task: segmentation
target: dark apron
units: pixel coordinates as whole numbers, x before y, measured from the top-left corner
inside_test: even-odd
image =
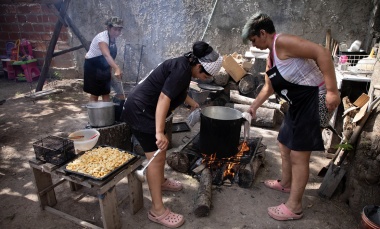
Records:
[[[290,149],[297,151],[324,151],[324,146],[320,127],[319,114],[319,90],[317,86],[307,86],[294,84],[285,80],[279,72],[276,65],[266,72],[266,73],[271,81],[272,86],[277,95],[289,102],[289,109],[281,126],[278,137],[278,141]]]
[[[90,58],[85,60],[84,69],[84,88],[83,86],[84,91],[91,94],[96,96],[105,95],[110,93],[111,83],[111,68],[104,56],[102,55],[96,57]],[[117,48],[115,43],[111,43],[109,39],[109,48],[110,54],[114,60],[117,55]]]

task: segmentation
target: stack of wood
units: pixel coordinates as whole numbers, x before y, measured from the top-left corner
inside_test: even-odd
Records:
[[[282,122],[283,117],[283,113],[286,112],[286,108],[285,103],[281,104],[267,101],[262,104],[256,112],[256,119],[252,119],[251,124],[252,126],[265,127],[273,128],[276,124]],[[235,90],[230,90],[230,101],[233,103],[227,103],[226,106],[236,109],[242,112],[245,112],[249,110],[250,106],[255,99],[241,95],[240,95],[239,91]]]

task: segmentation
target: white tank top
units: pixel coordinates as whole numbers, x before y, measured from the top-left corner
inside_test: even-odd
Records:
[[[273,47],[273,65],[275,65],[282,76],[286,81],[299,85],[315,86],[319,86],[319,94],[326,94],[326,87],[324,81],[323,75],[315,61],[311,59],[299,58],[291,58],[284,60],[280,60],[277,56],[275,47],[275,43],[277,38],[280,34],[275,36]]]

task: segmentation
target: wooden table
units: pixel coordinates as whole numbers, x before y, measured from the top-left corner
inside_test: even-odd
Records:
[[[140,210],[143,205],[142,184],[135,175],[134,172],[142,163],[143,159],[139,159],[131,164],[127,164],[111,175],[103,181],[96,180],[77,175],[64,172],[64,166],[56,166],[52,164],[43,162],[33,158],[29,163],[33,171],[34,179],[41,208],[80,225],[85,227],[94,228],[101,228],[59,210],[53,208],[57,203],[56,194],[53,188],[69,180],[71,191],[77,191],[83,186],[96,189],[100,207],[103,224],[103,228],[121,228],[121,223],[119,214],[117,209],[118,205],[115,186],[120,181],[126,176],[128,179],[130,203],[130,211],[134,214]],[[61,178],[57,183],[53,184],[52,178],[52,174],[56,175]]]

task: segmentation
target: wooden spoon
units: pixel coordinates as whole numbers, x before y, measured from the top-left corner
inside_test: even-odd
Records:
[[[84,138],[83,134],[82,136],[72,136],[68,138],[72,140]]]

